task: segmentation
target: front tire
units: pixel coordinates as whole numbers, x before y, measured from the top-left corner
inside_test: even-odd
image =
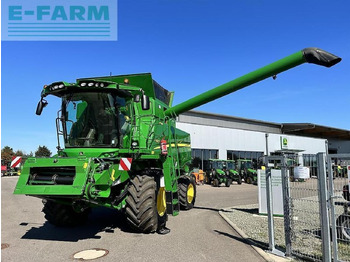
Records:
[[[158,226],[158,215],[156,203],[156,183],[153,178],[145,175],[137,175],[133,180],[132,178],[131,183],[128,189],[128,196],[126,200],[126,209],[125,209],[127,221],[130,227],[137,232],[142,233],[152,233],[156,231]]]
[[[247,177],[246,180],[247,185],[248,184],[252,184],[252,178],[251,177]]]
[[[239,174],[237,182],[240,186],[242,183],[242,179],[240,175]]]
[[[72,206],[59,203],[56,202],[51,200],[47,200],[44,204],[42,211],[45,215],[45,219],[50,223],[56,226],[60,226],[63,227],[65,226],[70,227],[79,225],[83,224],[87,221],[89,213],[90,213],[91,209],[89,208],[86,209],[81,212],[77,212]]]
[[[193,179],[184,178],[180,178],[178,183],[179,189],[179,198],[180,208],[184,210],[188,210],[193,208],[195,203],[196,197],[196,185]]]
[[[231,183],[232,185],[232,180],[231,179],[227,179],[225,183],[226,188],[227,187],[230,187]]]

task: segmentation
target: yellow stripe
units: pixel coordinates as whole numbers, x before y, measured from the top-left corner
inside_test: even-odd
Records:
[[[115,169],[112,170],[111,179],[113,181],[115,181],[115,176],[114,178],[115,170]]]
[[[177,147],[191,147],[191,145],[189,144],[179,143],[181,144],[177,144]],[[171,147],[176,147],[175,143],[173,143],[172,142]],[[160,146],[154,148],[156,151],[156,149],[160,149]],[[169,146],[171,145],[167,144],[167,148],[169,148]]]

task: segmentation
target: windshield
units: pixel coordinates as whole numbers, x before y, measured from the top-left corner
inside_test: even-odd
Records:
[[[83,92],[81,93],[71,93],[63,97],[62,109],[63,119],[63,128],[65,144],[66,147],[118,147],[121,136],[121,127],[125,122],[125,100],[115,95],[109,93],[89,92]]]
[[[253,169],[252,168],[252,162],[250,161],[245,161],[242,163],[245,168]]]
[[[216,161],[214,162],[213,160],[212,164],[212,168],[217,169],[223,169],[225,167],[226,169],[226,165],[224,165],[224,162]]]
[[[236,168],[235,167],[235,163],[233,162],[229,162],[227,163],[228,169],[230,169],[235,170]]]

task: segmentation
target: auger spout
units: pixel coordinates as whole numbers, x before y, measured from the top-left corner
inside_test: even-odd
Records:
[[[247,74],[203,93],[166,110],[164,115],[173,117],[197,107],[214,100],[241,89],[245,87],[275,75],[307,62],[327,67],[331,67],[341,61],[341,58],[323,50],[318,48],[306,48],[293,54],[268,65]]]

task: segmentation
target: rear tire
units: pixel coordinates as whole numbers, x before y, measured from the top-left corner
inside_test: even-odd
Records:
[[[128,189],[128,196],[126,200],[126,215],[127,221],[130,227],[137,232],[142,233],[152,233],[156,231],[158,226],[158,215],[156,203],[156,183],[153,178],[145,175],[137,175],[132,181]]]
[[[180,178],[178,183],[179,189],[179,198],[180,208],[184,210],[188,210],[193,208],[195,203],[196,197],[196,185],[193,179],[184,178]]]
[[[342,241],[350,243],[350,215],[344,215],[344,214],[338,217],[336,222],[337,228],[338,238]]]
[[[72,206],[68,205],[61,204],[51,200],[47,200],[43,207],[42,211],[45,215],[45,219],[50,223],[56,226],[60,226],[62,227],[67,226],[67,227],[80,225],[85,223],[91,210],[92,209],[88,208],[81,212],[77,212]]]

